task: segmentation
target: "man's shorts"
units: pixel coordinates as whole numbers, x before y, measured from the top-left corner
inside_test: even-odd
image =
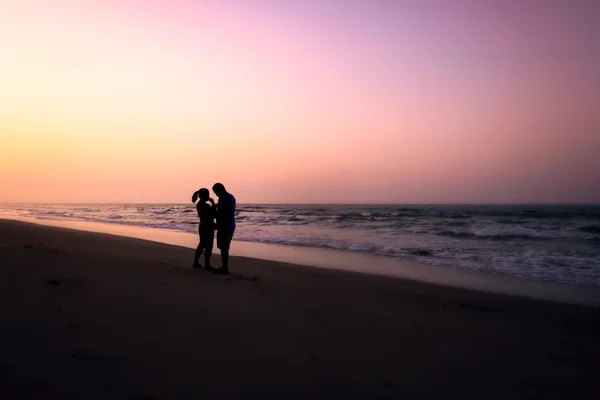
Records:
[[[217,232],[217,247],[221,250],[229,250],[235,229],[219,229]]]

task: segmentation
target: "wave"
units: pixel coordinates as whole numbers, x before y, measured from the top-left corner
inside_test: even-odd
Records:
[[[351,251],[356,252],[363,252],[382,255],[399,257],[407,255],[423,257],[433,257],[437,249],[429,248],[401,247],[399,248],[382,245],[365,243],[350,243],[339,240],[323,240],[323,241],[311,239],[283,237],[257,238],[242,237],[235,239],[244,242],[254,242],[270,244],[290,245],[294,246],[320,248]]]
[[[515,240],[538,240],[549,239],[544,237],[522,234],[505,234],[483,235],[473,233],[465,232],[447,231],[443,231],[439,233],[439,235],[459,238],[464,238],[486,240],[502,241]]]
[[[428,249],[419,248],[415,248],[413,249],[406,249],[405,251],[409,254],[415,255],[417,256],[430,257],[434,255],[434,250]]]
[[[512,219],[503,219],[496,221],[501,224],[515,224],[519,225],[524,223],[523,222],[522,220]]]
[[[445,231],[441,231],[443,232],[439,232],[439,235],[444,236],[446,236],[458,238],[469,238],[475,236],[475,235],[465,232]]]
[[[600,227],[598,226],[585,226],[587,227],[583,227],[579,228],[579,231],[587,233],[593,233],[600,234]]]
[[[76,208],[74,209],[78,212],[83,212],[96,213],[101,212],[103,211],[99,209],[85,208]]]
[[[452,222],[448,222],[444,225],[453,226],[467,226],[468,224],[467,222],[453,221]]]
[[[172,213],[174,211],[171,209],[168,209],[164,210],[152,211],[152,214],[163,215]]]

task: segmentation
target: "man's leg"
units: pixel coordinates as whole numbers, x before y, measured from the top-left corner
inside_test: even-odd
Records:
[[[229,249],[231,240],[233,233],[232,231],[219,230],[217,234],[217,245],[221,252],[222,266],[221,268],[217,269],[216,273],[217,272],[225,274],[229,273],[228,267],[229,257]]]
[[[229,252],[228,248],[227,250],[221,250],[222,266],[224,269],[224,270],[228,271]]]

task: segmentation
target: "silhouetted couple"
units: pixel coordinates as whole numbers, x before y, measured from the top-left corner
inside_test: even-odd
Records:
[[[200,220],[199,227],[200,242],[196,250],[193,267],[196,268],[202,268],[198,261],[200,257],[204,252],[205,265],[204,269],[218,273],[225,274],[229,274],[229,253],[230,245],[235,229],[235,218],[236,200],[234,196],[226,191],[224,185],[220,183],[213,184],[212,190],[219,199],[216,205],[210,195],[209,190],[204,187],[193,194],[192,199],[194,203],[199,199],[196,205],[197,212]],[[216,269],[211,267],[210,262],[213,246],[215,229],[217,232],[217,247],[221,250],[222,267]]]

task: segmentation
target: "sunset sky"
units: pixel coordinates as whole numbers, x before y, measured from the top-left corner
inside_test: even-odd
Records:
[[[333,202],[338,203],[600,203],[600,1],[506,1],[491,2],[459,1],[365,1],[36,0],[0,0],[0,202],[187,202],[195,189],[222,181],[241,203]]]

